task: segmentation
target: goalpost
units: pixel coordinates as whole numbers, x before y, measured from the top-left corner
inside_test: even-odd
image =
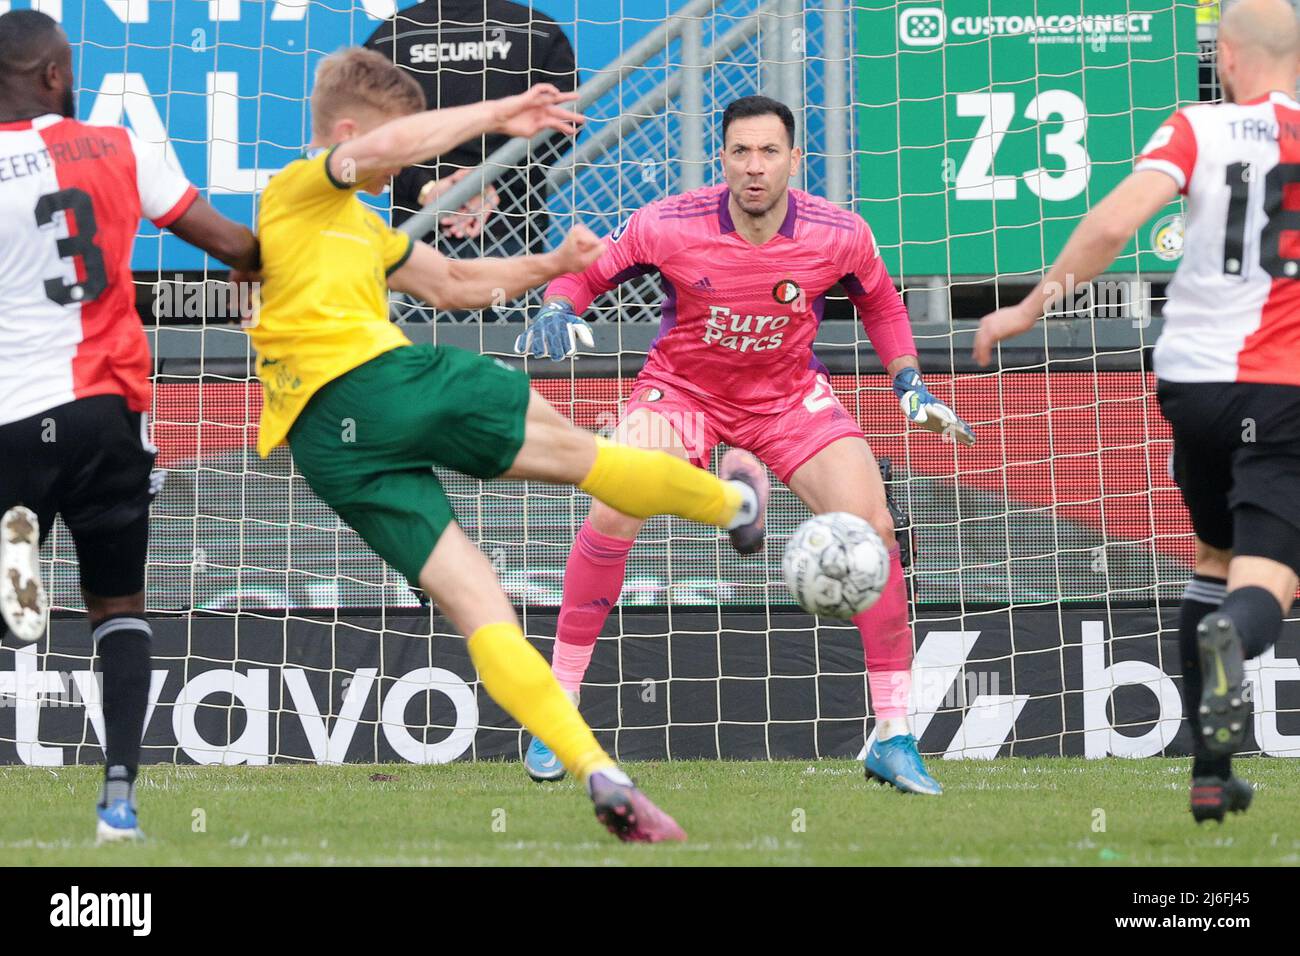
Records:
[[[1181,752],[1173,602],[1188,574],[1192,538],[1164,464],[1170,446],[1141,357],[1156,339],[1163,286],[1176,262],[1177,207],[1136,238],[1113,274],[1003,357],[1002,369],[976,373],[966,360],[978,316],[1031,284],[1083,211],[1121,177],[1164,115],[1201,96],[1193,0],[1036,0],[1012,16],[990,1],[750,0],[558,0],[540,5],[568,34],[577,55],[588,127],[548,176],[548,244],[577,220],[604,235],[645,202],[716,180],[721,110],[735,97],[764,91],[792,105],[807,159],[798,185],[864,215],[906,297],[929,386],[973,425],[980,443],[970,450],[906,428],[875,355],[842,296],[833,296],[817,345],[834,387],[892,469],[891,494],[911,520],[917,726],[924,752],[961,756]],[[155,504],[146,597],[159,639],[145,761],[244,762],[486,758],[519,755],[521,734],[479,689],[460,639],[311,494],[284,447],[263,462],[252,448],[260,399],[245,334],[215,315],[169,315],[149,322],[158,373],[153,426],[168,481]],[[666,517],[649,521],[632,553],[620,606],[599,642],[582,707],[599,736],[623,757],[852,757],[870,728],[857,632],[796,613],[780,579],[780,549],[807,512],[784,487],[774,488],[766,553],[739,560],[718,533]],[[39,4],[62,20],[74,44],[83,117],[127,122],[177,159],[223,210],[251,222],[257,190],[305,142],[309,75],[322,54],[364,39],[394,5],[377,0],[218,1],[184,7],[138,0],[69,0]],[[491,558],[529,633],[548,654],[568,549],[590,503],[583,494],[527,482],[482,482],[441,474],[462,525]],[[0,760],[51,763],[95,760],[99,738],[84,618],[56,619],[48,645],[0,652],[0,693],[16,705],[0,718]],[[590,314],[598,346],[573,364],[529,363],[539,390],[584,428],[610,430],[657,329],[659,285],[647,276],[598,301]],[[536,294],[469,317],[441,316],[394,296],[394,315],[413,339],[468,347],[506,359]],[[1287,728],[1298,708],[1285,684],[1300,677],[1287,643],[1255,668],[1258,750],[1300,753]],[[134,259],[146,305],[156,278],[192,291],[209,265],[146,228]],[[59,525],[42,555],[55,605],[80,610],[71,540]],[[517,143],[441,197],[451,209],[525,158]]]

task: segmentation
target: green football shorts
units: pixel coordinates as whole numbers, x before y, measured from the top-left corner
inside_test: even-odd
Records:
[[[320,388],[300,414],[287,436],[296,466],[316,493],[382,557],[418,588],[418,575],[444,530],[456,517],[432,466],[438,465],[476,478],[493,479],[509,469],[523,443],[530,385],[527,375],[482,355],[451,347],[426,345],[402,346],[373,358]]]

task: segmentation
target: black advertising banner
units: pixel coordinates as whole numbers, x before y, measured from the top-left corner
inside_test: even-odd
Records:
[[[154,670],[143,761],[209,763],[448,761],[517,758],[528,740],[478,685],[462,638],[450,635],[442,619],[416,614],[318,620],[245,616],[154,617]],[[1055,608],[923,615],[916,625],[918,647],[913,668],[913,725],[926,754],[954,757],[1186,755],[1190,738],[1181,718],[1175,608],[1079,610]],[[856,756],[870,731],[860,642],[856,630],[794,614],[711,611],[623,611],[622,638],[601,638],[583,691],[582,710],[603,744],[623,760],[674,758],[776,759]],[[0,647],[0,763],[54,766],[102,761],[102,712],[85,620],[74,616],[54,621],[48,644]],[[1300,622],[1292,621],[1275,651],[1248,666],[1256,716],[1247,748],[1276,756],[1300,756]],[[554,617],[529,614],[526,631],[549,657]]]

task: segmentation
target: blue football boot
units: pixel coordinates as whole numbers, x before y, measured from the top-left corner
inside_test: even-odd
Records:
[[[524,757],[524,767],[530,778],[537,782],[548,782],[562,780],[566,774],[565,768],[553,752],[538,737],[533,737]]]
[[[96,842],[100,844],[112,842],[137,841],[143,839],[143,834],[139,827],[136,810],[128,799],[118,799],[106,805],[97,806],[97,827]]]
[[[875,740],[868,752],[864,762],[866,779],[873,779],[882,784],[889,784],[906,793],[929,795],[942,795],[942,787],[927,772],[918,751],[916,738],[912,734],[896,735],[884,741]]]

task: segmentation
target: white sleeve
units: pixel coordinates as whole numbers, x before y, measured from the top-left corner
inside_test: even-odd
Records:
[[[198,193],[173,158],[169,158],[167,145],[143,141],[128,127],[127,134],[136,162],[137,187],[143,215],[160,227],[168,225],[185,212],[197,197]]]

